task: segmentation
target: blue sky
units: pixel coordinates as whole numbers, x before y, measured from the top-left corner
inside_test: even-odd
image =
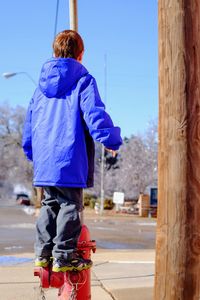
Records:
[[[114,0],[78,0],[79,32],[83,38],[85,45],[85,52],[83,63],[97,81],[102,100],[105,101],[104,74],[104,58],[106,53],[107,61],[107,81],[106,106],[115,124],[121,127],[123,136],[144,132],[149,121],[156,118],[158,113],[158,73],[157,0],[128,0],[124,1]],[[4,72],[18,72],[23,71],[28,72],[37,82],[43,62],[52,55],[52,45],[54,30],[56,0],[36,0],[32,1],[20,0],[16,1],[8,0],[2,2],[0,13],[0,25],[1,41],[0,54],[1,58],[0,69],[0,75]],[[0,76],[0,103],[9,102],[11,106],[19,105],[27,106],[34,90],[34,85],[25,75],[21,74],[7,80]],[[57,32],[69,28],[69,11],[68,0],[60,0]]]

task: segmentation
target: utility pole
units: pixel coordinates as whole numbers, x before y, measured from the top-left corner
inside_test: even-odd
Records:
[[[77,4],[77,0],[69,0],[69,4],[70,18],[70,29],[73,30],[77,31],[78,33],[78,19]]]
[[[154,300],[195,300],[200,299],[200,40],[199,36],[200,20],[200,6],[198,1],[192,0],[174,1],[159,0],[159,81],[159,146],[158,169],[159,174],[158,191],[158,217],[156,251],[156,267]]]
[[[58,18],[59,6],[59,0],[57,0],[56,5],[56,13],[55,18],[54,31],[54,35],[53,37],[54,39],[57,33]]]

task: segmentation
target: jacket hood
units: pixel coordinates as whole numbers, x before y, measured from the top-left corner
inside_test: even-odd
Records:
[[[39,86],[43,94],[49,98],[58,97],[62,95],[72,88],[72,87],[81,77],[85,76],[88,72],[84,66],[74,59],[70,58],[52,58],[45,62],[42,68],[39,81]]]

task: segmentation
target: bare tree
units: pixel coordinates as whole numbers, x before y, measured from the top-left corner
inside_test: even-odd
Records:
[[[26,159],[23,153],[21,146],[22,134],[25,115],[25,109],[20,106],[14,108],[5,103],[0,106],[0,158],[1,176],[0,174],[1,188],[8,186],[12,186],[15,184],[19,183],[31,188],[32,174],[32,167],[30,163]]]
[[[157,185],[157,143],[158,145],[157,136],[157,121],[151,121],[144,135],[135,135],[130,138],[125,138],[122,146],[119,152],[118,159],[117,161],[110,169],[106,171],[105,180],[106,193],[111,196],[114,191],[120,191],[124,192],[127,198],[134,198],[138,196],[140,192],[144,193],[147,187]]]

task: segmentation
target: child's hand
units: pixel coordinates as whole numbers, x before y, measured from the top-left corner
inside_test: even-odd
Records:
[[[116,157],[117,153],[118,152],[111,149],[105,148],[106,151],[111,153],[112,155],[112,157]]]

